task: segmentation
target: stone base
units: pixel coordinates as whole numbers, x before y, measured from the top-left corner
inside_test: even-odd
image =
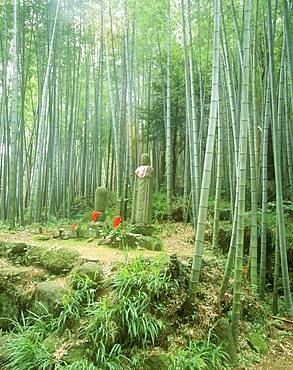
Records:
[[[96,238],[100,237],[101,233],[101,231],[105,225],[104,222],[96,221],[98,222],[93,222],[89,223],[88,234],[89,234],[88,237],[92,237]]]
[[[104,244],[110,245],[114,247],[123,248],[124,246],[128,246],[130,248],[135,248],[151,250],[155,251],[159,251],[163,250],[163,244],[162,240],[157,237],[153,236],[147,236],[139,234],[129,233],[125,233],[123,237],[123,240],[121,240],[121,236],[117,237],[115,236],[107,239]]]
[[[152,236],[139,235],[136,241],[138,245],[138,247],[143,248],[148,250],[157,251],[162,251],[163,249],[163,244],[162,240],[156,237]]]
[[[76,230],[76,229],[68,231],[69,230],[58,230],[58,234],[54,235],[54,238],[57,238],[65,240],[69,239],[88,238],[99,238],[101,234],[101,230],[103,229],[105,223],[97,221],[99,222],[90,222],[88,225],[88,229],[82,229]]]
[[[134,234],[138,234],[146,236],[152,236],[155,232],[155,228],[153,225],[141,224],[135,224],[130,227],[129,232]]]

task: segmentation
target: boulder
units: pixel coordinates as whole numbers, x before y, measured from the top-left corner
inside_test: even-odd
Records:
[[[103,276],[103,272],[102,268],[98,263],[94,262],[86,262],[82,264],[77,266],[73,271],[72,276],[72,282],[80,277],[85,276],[89,277],[92,281],[97,283],[101,281]]]
[[[0,261],[0,318],[1,316],[0,325],[0,329],[8,329],[13,325],[12,321],[19,318],[21,311],[25,310],[33,294],[33,282],[44,278],[44,272],[21,266],[17,267],[12,265],[6,261]]]
[[[76,262],[79,256],[79,253],[75,251],[69,250],[65,248],[59,248],[49,249],[42,247],[34,247],[28,251],[26,261],[27,264],[32,264],[39,265],[43,267],[50,272],[54,274],[59,274],[66,273],[72,269]]]
[[[43,315],[48,312],[54,314],[58,314],[60,311],[62,299],[64,295],[69,291],[64,285],[62,281],[56,280],[54,281],[47,281],[39,283],[36,287],[34,296],[32,300],[30,310],[35,313],[39,315]]]
[[[160,369],[161,370],[168,370],[170,367],[170,361],[167,355],[163,354],[152,354],[144,361],[143,368],[146,370]]]
[[[230,326],[228,319],[224,318],[220,318],[217,323],[214,329],[214,333],[217,339],[217,344],[221,346],[222,350],[227,354],[229,362],[232,364],[236,364],[237,362],[237,354]]]
[[[127,232],[123,236],[119,235],[111,234],[105,239],[104,244],[109,245],[116,247],[122,247],[127,246],[130,248],[139,248],[146,249],[154,251],[163,251],[163,244],[162,240],[157,237],[153,236],[149,236]]]

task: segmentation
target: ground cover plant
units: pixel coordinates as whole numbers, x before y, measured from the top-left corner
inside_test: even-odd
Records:
[[[205,261],[203,269],[203,280],[200,284],[199,295],[201,302],[191,310],[186,304],[188,291],[188,276],[190,272],[190,259],[181,260],[175,255],[169,259],[165,257],[158,257],[154,259],[137,258],[130,262],[117,262],[112,265],[111,272],[101,280],[101,273],[89,275],[81,274],[78,269],[70,275],[68,292],[62,296],[58,311],[50,309],[41,302],[42,314],[29,311],[23,312],[19,320],[12,322],[11,330],[1,333],[1,362],[3,369],[23,370],[30,369],[153,369],[158,366],[163,369],[232,369],[231,359],[225,348],[225,344],[219,337],[215,328],[220,318],[225,317],[231,308],[232,294],[227,295],[220,311],[217,305],[217,289],[214,282],[218,280],[222,273],[223,263],[214,256]],[[240,324],[244,331],[241,336],[242,346],[251,357],[252,349],[248,350],[247,337],[252,330],[263,331],[265,338],[268,334],[267,314],[248,286],[243,303],[243,320]],[[248,362],[248,355],[241,361]]]

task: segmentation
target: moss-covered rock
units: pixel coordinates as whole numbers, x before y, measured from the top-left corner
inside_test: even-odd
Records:
[[[0,256],[6,257],[14,263],[21,265],[31,266],[32,265],[40,266],[44,268],[50,272],[54,274],[61,274],[70,271],[75,264],[80,254],[76,251],[69,250],[66,248],[48,248],[44,246],[38,246],[28,245],[24,243],[20,243],[0,242]]]
[[[228,320],[224,318],[220,318],[222,319],[219,319],[214,329],[214,333],[216,336],[218,346],[219,345],[221,345],[223,351],[227,354],[229,362],[232,364],[236,364],[237,362],[237,356],[236,349],[234,343],[233,337],[231,331],[230,325]]]
[[[135,224],[130,227],[129,232],[133,234],[138,234],[146,236],[150,236],[154,234],[155,232],[155,228],[153,225],[139,224]]]
[[[22,259],[25,254],[26,254],[29,247],[26,243],[16,243],[1,241],[0,244],[0,256],[8,258],[13,261],[17,263],[19,259],[20,263]]]
[[[66,354],[63,358],[64,361],[68,364],[72,364],[77,361],[81,360],[81,359],[86,357],[87,351],[87,346],[86,344],[82,342],[78,342],[71,345],[68,349]]]
[[[79,253],[75,251],[68,250],[65,248],[61,248],[59,249],[47,250],[43,257],[42,262],[43,266],[49,271],[56,274],[64,273],[69,271],[75,264],[79,256]]]
[[[60,338],[52,334],[53,335],[50,335],[46,338],[44,340],[42,344],[43,346],[48,352],[53,353],[54,353],[58,346],[59,346],[60,342]]]
[[[0,328],[7,329],[12,325],[12,320],[18,318],[21,311],[26,309],[32,295],[34,282],[38,281],[44,277],[44,272],[21,266],[17,267],[12,265],[7,261],[0,260],[0,318],[1,316],[0,324]]]
[[[29,250],[26,257],[26,264],[30,265],[31,264],[39,265],[43,267],[50,272],[54,274],[60,274],[65,273],[71,270],[75,264],[79,256],[79,253],[75,251],[69,250],[65,248],[59,248],[49,249],[42,247],[34,247]]]
[[[116,247],[122,247],[126,245],[131,248],[142,248],[154,251],[159,251],[163,250],[163,244],[162,240],[157,237],[131,233],[132,232],[128,232],[122,235],[118,234],[119,235],[113,234],[109,235],[104,242],[104,244],[109,245]]]
[[[144,362],[143,366],[144,370],[154,370],[158,369],[163,370],[168,370],[170,365],[170,361],[167,355],[165,354],[154,354],[150,356],[144,361]]]
[[[69,291],[65,286],[63,281],[56,280],[54,281],[47,281],[39,283],[36,287],[34,296],[32,300],[30,310],[39,315],[42,315],[46,313],[46,311],[55,314],[59,313],[62,300],[63,296]]]
[[[102,280],[103,276],[103,272],[102,268],[98,263],[94,262],[86,262],[80,265],[79,265],[74,269],[72,273],[71,282],[73,282],[77,279],[83,276],[86,276],[96,283],[100,282]]]
[[[268,352],[268,345],[264,337],[259,333],[251,333],[248,338],[248,342],[252,348],[261,354],[266,355]]]
[[[141,235],[136,238],[136,240],[138,247],[139,247],[154,251],[162,251],[163,249],[163,244],[162,240],[156,237],[150,236],[145,236]]]
[[[124,241],[123,239],[124,244],[131,248],[142,248],[154,251],[159,251],[163,250],[163,244],[162,240],[157,237],[153,236],[148,236],[139,234],[127,233],[124,236]],[[122,242],[123,241],[119,240],[119,246],[123,246]]]

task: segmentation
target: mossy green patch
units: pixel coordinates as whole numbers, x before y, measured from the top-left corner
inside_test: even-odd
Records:
[[[248,341],[251,347],[261,354],[266,355],[268,352],[268,345],[264,337],[259,333],[253,333],[248,337]]]
[[[128,232],[122,234],[120,233],[114,232],[111,234],[109,234],[105,240],[104,244],[122,248],[127,245],[130,248],[141,248],[150,250],[155,251],[163,251],[163,243],[161,239],[157,237],[139,234]]]
[[[227,354],[229,361],[232,365],[237,363],[237,355],[235,346],[231,331],[230,325],[228,320],[224,318],[220,318],[222,319],[219,319],[216,325],[214,330],[214,334],[216,335],[218,345],[221,345],[221,349]]]
[[[156,237],[150,236],[146,236],[142,235],[137,237],[137,243],[139,247],[154,251],[162,251],[163,249],[163,244],[162,240]]]
[[[54,274],[60,274],[69,272],[75,264],[79,256],[78,252],[70,250],[66,248],[50,248],[43,246],[37,246],[29,245],[24,243],[20,243],[0,242],[0,256],[6,257],[14,263],[28,266],[33,265],[40,266],[44,268],[50,272]]]
[[[7,358],[9,354],[7,348],[7,344],[10,340],[12,335],[6,334],[0,337],[0,366],[1,370],[3,367],[2,367],[6,362]]]
[[[50,239],[50,236],[49,235],[45,235],[41,234],[42,235],[38,235],[34,238],[38,241],[46,241]]]
[[[143,364],[143,368],[146,370],[152,370],[157,369],[164,370],[168,370],[170,365],[170,361],[167,355],[165,354],[155,354],[151,355],[145,360]]]
[[[76,262],[79,256],[79,253],[75,251],[69,250],[65,248],[59,248],[49,249],[42,247],[34,247],[29,250],[26,257],[26,264],[32,264],[39,265],[43,267],[50,272],[54,274],[59,274],[66,273],[72,269]]]
[[[5,291],[4,292],[1,288],[0,291],[0,314],[1,318],[0,323],[0,328],[4,329],[8,329],[12,324],[12,320],[16,320],[19,316],[21,309],[20,302],[20,298],[21,292],[14,288],[13,287],[12,285],[8,285]]]
[[[0,328],[7,329],[12,326],[12,321],[18,318],[22,310],[25,310],[31,298],[33,290],[32,285],[33,281],[38,281],[43,278],[44,274],[42,271],[34,270],[29,268],[12,266],[7,260],[0,260],[0,318],[1,316],[0,324]]]
[[[3,241],[1,241],[0,244],[0,255],[1,257],[5,257],[10,259],[14,259],[17,256],[23,256],[27,251],[29,246],[27,244],[23,243],[15,243]]]
[[[50,335],[46,338],[44,340],[42,344],[47,351],[51,353],[54,353],[56,349],[60,343],[60,338],[52,334],[53,335]]]
[[[64,359],[67,364],[72,364],[81,359],[85,357],[86,357],[87,347],[85,343],[75,343],[68,349],[66,354],[63,359]]]
[[[73,270],[72,275],[71,281],[74,282],[75,280],[84,276],[86,276],[96,283],[101,281],[103,277],[103,272],[102,268],[98,263],[94,262],[86,262],[80,265],[79,265]]]
[[[135,234],[139,234],[147,236],[150,236],[154,234],[156,230],[154,225],[137,224],[130,226],[129,232]]]
[[[53,314],[57,314],[60,310],[60,308],[63,296],[66,294],[67,290],[62,281],[47,281],[39,283],[36,287],[35,294],[31,303],[31,308],[30,306],[31,311],[39,315],[46,314],[46,311]]]

